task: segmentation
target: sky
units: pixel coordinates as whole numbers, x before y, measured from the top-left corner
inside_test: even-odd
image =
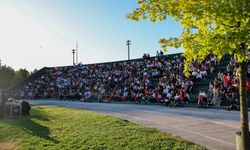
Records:
[[[125,60],[128,58],[126,41],[131,39],[131,44],[130,48],[131,54],[131,59],[142,57],[143,53],[148,53],[152,56],[156,55],[156,51],[162,49],[157,41],[161,38],[180,36],[182,29],[177,23],[170,19],[165,22],[159,22],[155,23],[145,20],[137,22],[126,18],[126,14],[138,7],[135,0],[0,0],[0,16],[1,20],[0,27],[0,57],[1,63],[12,67],[15,69],[25,68],[31,71],[35,69],[40,69],[45,66],[49,67],[64,66],[72,65],[72,51],[76,46],[76,41],[78,41],[79,62],[86,64],[115,61],[120,60]],[[168,53],[175,53],[182,52],[182,49],[170,49]]]

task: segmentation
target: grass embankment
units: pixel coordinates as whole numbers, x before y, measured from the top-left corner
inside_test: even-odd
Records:
[[[71,109],[56,107],[33,107],[32,109],[31,116],[17,119],[5,120],[0,120],[0,149],[12,146],[12,148],[31,149],[60,149],[58,150],[67,149],[101,149],[119,149],[117,150],[125,149],[134,150],[143,149],[187,149],[193,150],[196,149],[205,149],[203,147],[159,131],[155,129],[149,128],[114,117],[103,115],[88,111]]]

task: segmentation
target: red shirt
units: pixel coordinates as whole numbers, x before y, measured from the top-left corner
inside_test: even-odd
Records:
[[[228,85],[229,83],[229,81],[227,75],[224,75],[223,78],[224,84]]]

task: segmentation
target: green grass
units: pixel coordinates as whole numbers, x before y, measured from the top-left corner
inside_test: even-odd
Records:
[[[60,150],[65,149],[73,150],[84,149],[93,149],[97,150],[108,149],[115,149],[119,150],[124,149],[132,150],[149,149],[155,150],[160,149],[188,149],[192,150],[199,149],[206,149],[203,147],[170,135],[151,128],[146,127],[114,117],[103,115],[88,111],[82,110],[70,109],[58,107],[33,107],[31,113],[33,115],[24,118],[5,120],[0,120],[0,143],[20,141],[20,149],[36,149],[40,150],[45,149],[56,149]]]

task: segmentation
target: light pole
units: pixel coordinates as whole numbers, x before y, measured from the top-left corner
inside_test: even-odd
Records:
[[[129,40],[125,41],[127,42],[126,45],[128,45],[128,60],[130,60],[130,49],[131,41]]]
[[[78,41],[76,41],[76,65],[78,65]]]
[[[73,66],[75,66],[75,56],[76,50],[74,49],[72,50],[73,58]]]

